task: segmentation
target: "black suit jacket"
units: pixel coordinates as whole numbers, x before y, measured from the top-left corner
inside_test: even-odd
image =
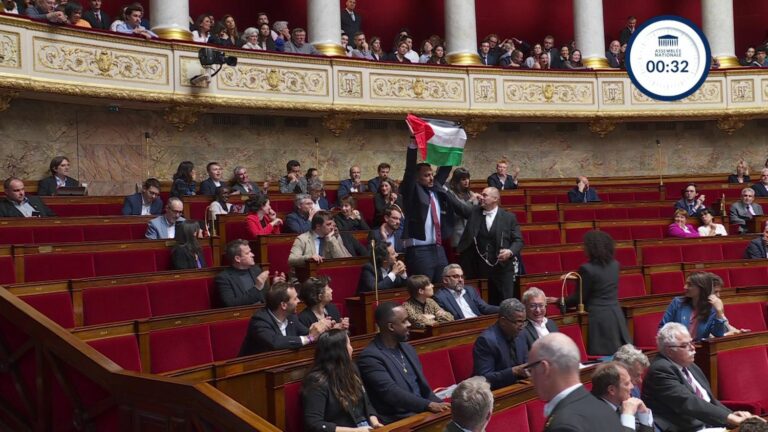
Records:
[[[41,199],[35,196],[25,195],[28,202],[42,217],[55,217],[56,215],[53,211],[44,204]],[[25,217],[14,205],[11,201],[6,198],[1,200],[0,201],[0,217]]]
[[[142,193],[136,193],[125,197],[122,212],[123,215],[141,215],[142,207]],[[163,210],[163,202],[162,198],[158,196],[152,203],[150,207],[150,214],[155,215],[160,215]]]
[[[319,320],[308,306],[302,312],[298,314],[298,319],[305,327],[309,328],[313,324]],[[342,318],[338,309],[333,303],[330,303],[325,306],[326,315],[336,322],[340,322]]]
[[[288,324],[285,337],[281,333],[277,322],[266,308],[256,312],[251,318],[246,336],[240,349],[239,356],[243,356],[284,349],[297,349],[302,347],[301,336],[305,336],[309,334],[309,330],[300,322],[295,314],[287,316]]]
[[[373,264],[369,262],[363,265],[358,286],[358,293],[363,292],[370,292],[374,291],[375,282],[375,278]],[[378,271],[379,281],[378,286],[379,290],[383,290],[404,287],[406,279],[396,275],[394,282],[387,276],[389,271],[381,268]]]
[[[92,28],[105,30],[109,30],[112,21],[109,16],[102,10],[100,13],[101,21],[99,22],[96,18],[94,13],[91,9],[82,13],[82,18],[91,24]]]
[[[500,179],[498,175],[495,173],[490,175],[487,179],[487,183],[489,187],[494,187],[500,190],[504,190],[517,189],[518,185],[514,181],[513,176],[507,175],[503,184],[503,186]]]
[[[397,253],[404,253],[405,249],[404,244],[402,238],[403,233],[403,229],[402,225],[398,230],[394,232],[394,243],[393,245]],[[382,236],[379,226],[369,232],[367,243],[370,244],[371,240],[375,240],[378,244],[378,242],[387,241]]]
[[[747,248],[745,251],[745,259],[764,259],[767,257],[765,244],[762,236],[754,239],[749,243]]]
[[[355,257],[367,256],[369,254],[367,249],[349,232],[340,231],[340,235],[344,246],[351,255]]]
[[[263,293],[255,288],[252,283],[248,286],[242,286],[239,277],[242,273],[250,273],[250,277],[254,282],[262,271],[259,265],[255,265],[247,270],[241,270],[230,267],[223,270],[216,276],[214,281],[220,302],[222,307],[241,306],[265,302],[264,301]],[[269,285],[265,283],[265,288]]]
[[[355,20],[353,21],[351,16],[345,8],[341,10],[341,30],[348,35],[350,43],[354,43],[354,34],[361,31],[362,25],[362,19],[361,15],[358,11],[354,11]]]
[[[596,398],[582,386],[581,386],[569,394],[557,404],[547,420],[543,432],[581,432],[610,431],[621,431],[625,430],[621,424],[618,416],[606,403]]]
[[[755,196],[758,197],[768,197],[768,188],[764,185],[763,184],[758,182],[754,184],[750,187],[755,191]]]
[[[210,177],[200,183],[199,195],[215,195],[217,186]],[[220,182],[223,187],[227,184],[224,182]]]
[[[664,432],[683,432],[699,430],[705,426],[714,427],[726,426],[726,420],[731,411],[715,399],[705,375],[697,365],[693,364],[687,368],[694,377],[710,396],[712,402],[708,402],[696,396],[694,390],[675,363],[660,353],[652,362],[643,381],[642,399],[653,412],[654,421]]]
[[[392,356],[378,336],[360,353],[357,363],[371,402],[377,412],[382,423],[387,424],[420,412],[425,412],[430,402],[440,402],[439,398],[433,393],[422,371],[422,366],[414,349],[408,344],[402,341],[399,345],[408,371],[416,375],[418,389],[417,393],[412,392],[406,380],[400,360]]]
[[[529,351],[533,344],[539,337],[538,333],[528,319],[522,332],[525,336],[527,346],[528,346]],[[545,326],[549,331],[550,333],[554,332],[558,332],[558,328],[556,324],[553,319],[548,319]]]
[[[173,247],[171,256],[172,268],[176,270],[189,269],[198,269],[197,260],[194,255],[190,254],[185,249],[178,245]],[[201,263],[201,268],[207,267],[204,255],[202,252],[199,256]]]
[[[57,189],[57,184],[56,180],[53,176],[49,176],[39,181],[38,185],[38,189],[37,196],[52,196],[56,195]],[[65,187],[79,187],[79,181],[75,179],[70,177],[66,177],[65,183]]]
[[[425,188],[419,185],[417,181],[417,149],[408,148],[407,152],[406,167],[403,179],[400,186],[400,193],[403,199],[405,217],[407,222],[403,238],[412,238],[422,240],[426,239],[424,228],[430,207],[430,197]],[[444,183],[451,171],[451,167],[440,167],[434,179],[434,184],[432,190],[440,207],[441,234],[443,239],[450,238],[454,224],[453,211],[447,194],[440,185]]]
[[[518,381],[512,370],[513,367],[527,362],[528,352],[525,337],[520,333],[513,341],[516,358],[514,362],[510,354],[512,346],[497,323],[482,332],[473,345],[473,376],[484,376],[494,390],[511,385]]]
[[[475,288],[466,284],[464,287],[465,291],[463,297],[468,304],[473,313],[479,316],[484,315],[490,315],[498,313],[499,307],[487,304],[481,297]],[[464,319],[465,317],[454,296],[449,288],[441,288],[434,294],[434,300],[445,310],[453,315],[455,319]]]
[[[304,379],[302,386],[302,397],[304,416],[304,430],[308,432],[326,432],[339,427],[346,427],[353,428],[357,426],[357,421],[362,418],[368,420],[372,416],[378,415],[370,404],[367,393],[364,392],[362,397],[352,409],[355,413],[354,415],[344,408],[329,388],[328,382],[317,379],[315,374],[311,374]],[[296,416],[300,413],[292,413]]]

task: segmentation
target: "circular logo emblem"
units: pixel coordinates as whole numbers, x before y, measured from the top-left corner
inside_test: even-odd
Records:
[[[676,16],[660,16],[643,23],[633,34],[626,49],[626,68],[632,82],[642,93],[656,100],[671,101],[682,99],[696,91],[703,83],[708,76],[711,60],[711,51],[707,40],[702,31],[689,20]]]

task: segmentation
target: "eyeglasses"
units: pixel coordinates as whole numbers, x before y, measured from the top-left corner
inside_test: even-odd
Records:
[[[528,305],[528,309],[534,310],[541,309],[546,309],[546,304],[536,303],[532,303]]]
[[[451,275],[446,275],[449,277],[455,279],[463,279],[464,277],[464,275],[462,274],[455,274]]]
[[[695,348],[694,342],[692,341],[688,341],[688,342],[677,345],[670,345],[667,347],[672,348],[678,348],[682,349],[691,348]]]
[[[524,369],[529,375],[533,370],[533,369],[544,361],[545,360],[540,360],[530,363],[522,369]]]

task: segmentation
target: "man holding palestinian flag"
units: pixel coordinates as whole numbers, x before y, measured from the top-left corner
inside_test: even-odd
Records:
[[[411,274],[422,274],[430,277],[433,282],[441,281],[443,269],[448,263],[442,239],[449,239],[454,225],[454,212],[446,192],[441,186],[447,179],[452,167],[461,163],[466,134],[461,127],[451,122],[422,119],[409,114],[406,120],[412,135],[407,151],[405,172],[400,187],[406,221],[403,237],[406,245],[406,266]],[[437,172],[433,173],[431,164],[441,165]],[[426,162],[417,163],[417,151]]]

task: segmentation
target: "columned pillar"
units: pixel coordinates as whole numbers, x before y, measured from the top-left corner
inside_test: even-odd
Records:
[[[721,68],[734,67],[739,67],[739,62],[735,54],[735,44],[734,27],[733,4],[733,0],[702,0],[702,12],[703,30],[709,42],[712,56],[718,60]]]
[[[447,54],[447,59],[450,64],[466,65],[481,64],[478,52],[475,9],[475,0],[445,0],[444,4],[445,12],[445,24],[446,40],[449,50]]]
[[[319,51],[325,55],[330,56],[345,56],[346,53],[340,44],[341,38],[341,17],[340,2],[337,0],[308,0],[307,4],[308,8],[308,36],[311,38],[310,43]],[[349,35],[351,41],[354,35]]]
[[[189,0],[152,0],[150,3],[150,15],[152,27],[151,30],[162,38],[188,41],[192,41],[192,35],[189,29]]]
[[[605,56],[606,49],[603,16],[603,7],[602,0],[573,0],[574,25],[574,29],[576,44],[582,55],[582,61],[584,66],[596,69],[610,68],[609,64]]]

